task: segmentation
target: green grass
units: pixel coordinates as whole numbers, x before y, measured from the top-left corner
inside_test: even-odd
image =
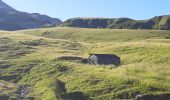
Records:
[[[9,98],[13,99],[11,98],[17,98],[20,96],[17,94],[19,91],[19,86],[16,84],[14,84],[9,82],[1,81],[0,79],[0,98],[1,100],[5,100],[6,97],[7,99],[9,94],[11,96]]]
[[[138,41],[150,39],[165,39],[169,37],[170,37],[169,31],[165,31],[145,30],[130,30],[106,29],[93,29],[75,28],[66,28],[58,27],[58,28],[40,29],[35,30],[31,30],[17,31],[20,33],[26,34],[43,37],[55,39],[64,39],[74,41],[88,42],[95,42],[93,43],[100,42],[105,42],[103,43],[110,42],[119,42],[134,41]]]
[[[135,98],[136,95],[141,94],[157,94],[170,93],[170,55],[169,51],[170,45],[170,31],[136,30],[121,30],[99,29],[68,28],[59,28],[52,28],[31,30],[27,30],[11,32],[0,32],[0,46],[5,47],[5,51],[0,51],[3,56],[0,56],[0,76],[0,80],[3,80],[20,85],[24,85],[26,84],[30,86],[30,93],[25,95],[28,97],[33,97],[38,100],[53,100],[61,98],[74,100],[78,98],[87,100],[88,99],[100,100],[104,99],[108,100],[113,99],[122,99]],[[109,66],[99,65],[95,66],[72,61],[56,61],[55,59],[60,56],[78,56],[84,58],[88,58],[88,53],[101,53],[116,54],[121,57],[122,65],[118,67],[114,66]],[[60,81],[65,82],[65,89],[60,86]],[[10,55],[16,52],[23,52],[22,55],[18,54],[16,56]],[[74,97],[75,94],[78,97]]]

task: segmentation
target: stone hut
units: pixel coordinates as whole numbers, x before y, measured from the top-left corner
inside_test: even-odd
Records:
[[[114,65],[119,66],[121,63],[120,57],[116,56],[118,55],[106,54],[94,54],[90,55],[90,57],[88,58],[88,62],[89,64],[102,65]]]

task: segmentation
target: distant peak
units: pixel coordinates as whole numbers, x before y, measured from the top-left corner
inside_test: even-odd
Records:
[[[1,0],[0,1],[0,9],[5,9],[13,11],[17,11],[15,9],[8,5],[4,2]]]

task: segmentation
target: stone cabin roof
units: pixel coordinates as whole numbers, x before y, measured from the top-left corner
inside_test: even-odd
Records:
[[[91,56],[94,55],[99,58],[116,58],[114,57],[121,58],[116,55],[112,54],[91,54]]]

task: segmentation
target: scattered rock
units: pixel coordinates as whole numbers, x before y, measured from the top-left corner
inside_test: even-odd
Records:
[[[136,96],[136,100],[170,100],[170,94],[145,94],[143,95],[141,94]]]

